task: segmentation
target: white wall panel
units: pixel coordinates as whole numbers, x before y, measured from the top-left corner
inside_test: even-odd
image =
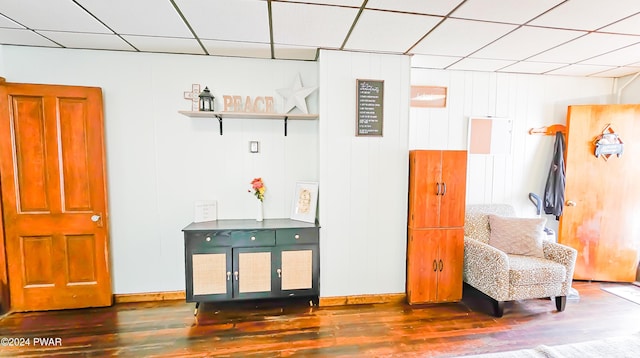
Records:
[[[408,56],[355,53],[322,50],[320,54],[320,114],[323,120],[319,122],[320,142],[320,175],[321,266],[321,297],[350,295],[404,292],[406,259],[406,225],[408,178],[408,115],[410,61]],[[356,137],[356,79],[371,79],[384,80],[384,122],[383,137]]]
[[[513,137],[511,154],[493,156],[474,154],[469,155],[467,186],[467,203],[490,203],[507,202],[513,204],[521,215],[535,216],[535,208],[528,198],[528,193],[533,192],[542,196],[553,150],[554,138],[550,136],[529,135],[528,130],[533,127],[540,127],[557,123],[566,123],[567,106],[574,104],[596,104],[611,103],[611,91],[613,80],[609,79],[451,71],[420,69],[414,68],[411,72],[411,85],[448,85],[447,108],[411,108],[409,149],[467,149],[468,117],[473,116],[489,116],[513,119]],[[447,140],[444,144],[434,132],[436,128],[440,131],[448,132]],[[435,128],[430,120],[436,115],[443,119]],[[549,216],[549,221],[555,221],[553,217]]]
[[[184,289],[184,253],[182,229],[193,220],[193,204],[195,200],[212,199],[218,200],[218,218],[256,218],[255,199],[248,191],[252,177],[263,176],[267,187],[264,211],[265,218],[289,217],[295,182],[299,180],[318,180],[318,121],[289,121],[288,136],[284,137],[283,120],[224,119],[224,136],[219,135],[218,121],[214,119],[190,119],[177,112],[190,109],[190,103],[183,98],[183,92],[190,90],[193,83],[209,86],[221,106],[223,94],[250,96],[273,96],[280,111],[282,100],[275,90],[289,87],[299,72],[304,86],[317,86],[317,62],[263,60],[232,58],[53,49],[4,46],[2,50],[6,79],[12,82],[61,84],[94,86],[103,88],[110,210],[111,253],[115,294],[180,290]],[[318,113],[318,92],[307,99],[309,113]],[[249,140],[260,140],[260,154],[248,153]]]

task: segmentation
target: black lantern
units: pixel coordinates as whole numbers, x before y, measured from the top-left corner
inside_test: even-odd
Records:
[[[199,95],[199,110],[202,111],[214,111],[214,97],[211,93],[207,86]]]

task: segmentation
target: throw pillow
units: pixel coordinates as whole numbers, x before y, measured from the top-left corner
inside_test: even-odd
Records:
[[[543,247],[544,227],[546,223],[546,218],[528,218],[506,217],[495,215],[489,215],[490,237],[488,244],[508,254],[512,254],[532,256],[544,258]]]

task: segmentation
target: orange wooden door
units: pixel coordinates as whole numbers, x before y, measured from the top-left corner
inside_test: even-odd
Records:
[[[443,151],[442,158],[442,166],[439,217],[440,215],[440,227],[463,227],[464,223],[466,196],[466,181],[467,151]]]
[[[438,240],[439,246],[438,279],[438,302],[445,302],[460,301],[462,297],[463,282],[462,284],[464,252],[464,228],[457,229],[442,229]]]
[[[407,259],[407,299],[410,304],[433,302],[437,301],[437,293],[438,285],[437,281],[438,271],[438,242],[440,229],[408,229],[408,236]]]
[[[440,205],[440,187],[442,171],[442,151],[436,150],[415,150],[410,152],[409,202],[409,227],[416,228],[440,227],[439,211]]]
[[[6,83],[0,87],[0,163],[6,253],[12,310],[20,311],[60,309],[110,305],[112,301],[111,284],[109,269],[108,229],[103,132],[102,97],[100,88]]]
[[[638,216],[640,212],[640,166],[638,162],[640,155],[640,105],[596,105],[594,106],[569,106],[567,119],[568,133],[566,155],[566,177],[565,204],[561,218],[559,233],[559,242],[577,249],[578,255],[574,278],[588,280],[631,282],[635,280],[637,267],[640,257],[640,221]],[[607,125],[620,136],[624,144],[624,152],[621,157],[611,156],[607,161],[602,156],[596,159],[594,140],[601,133]]]

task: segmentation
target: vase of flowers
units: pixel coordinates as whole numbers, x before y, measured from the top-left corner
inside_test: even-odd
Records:
[[[254,178],[251,182],[251,188],[248,192],[253,192],[254,196],[258,199],[257,206],[257,212],[256,221],[263,221],[263,207],[264,196],[266,189],[262,178]]]

